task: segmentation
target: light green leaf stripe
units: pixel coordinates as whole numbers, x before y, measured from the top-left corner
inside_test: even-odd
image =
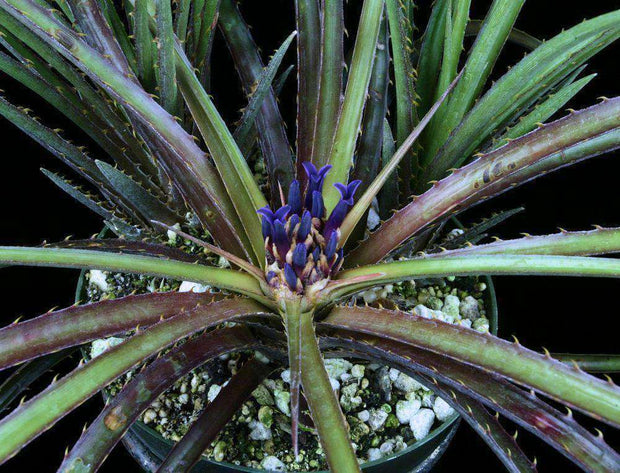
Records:
[[[263,294],[259,284],[254,277],[247,274],[228,269],[216,268],[198,264],[192,264],[159,258],[124,254],[116,254],[87,250],[48,248],[11,247],[1,246],[0,251],[0,263],[14,265],[37,266],[45,266],[84,269],[97,269],[120,272],[134,273],[167,277],[183,281],[189,281],[214,286],[249,296],[268,305],[272,304]]]
[[[176,48],[177,56],[177,72],[180,89],[209,150],[224,184],[246,231],[258,261],[264,265],[264,247],[259,216],[256,211],[268,203],[259,188],[247,163],[228,128],[206,92],[195,75],[192,67],[177,42]]]
[[[365,102],[372,71],[376,46],[383,10],[383,0],[365,0],[362,10],[344,100],[331,154],[328,162],[333,168],[326,178],[323,192],[327,215],[334,208],[339,199],[340,194],[332,185],[337,182],[347,183],[348,175],[353,162],[353,155],[360,127]]]
[[[517,138],[535,129],[538,124],[544,122],[560,109],[590,82],[597,74],[591,74],[575,82],[567,84],[554,94],[551,94],[544,102],[539,105],[527,115],[521,118],[517,124],[506,131],[506,132],[498,141],[502,144],[507,141]]]
[[[332,284],[332,288],[326,288],[327,298],[332,300],[373,286],[418,278],[478,275],[484,274],[491,275],[583,276],[614,278],[620,277],[620,259],[591,257],[539,255],[473,255],[460,257],[439,257],[419,259],[364,266],[342,272]]]

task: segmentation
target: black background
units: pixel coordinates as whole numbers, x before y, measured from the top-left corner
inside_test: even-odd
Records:
[[[519,277],[497,277],[496,282],[500,312],[500,336],[517,335],[521,343],[536,350],[546,347],[556,352],[618,352],[618,333],[613,327],[620,313],[619,285],[617,280]],[[550,175],[478,207],[466,214],[464,221],[472,221],[494,210],[525,206],[527,210],[503,225],[497,234],[503,237],[517,237],[519,232],[538,234],[554,232],[558,226],[569,230],[586,229],[593,224],[620,225],[620,166],[616,152]],[[0,244],[37,245],[44,239],[54,241],[69,235],[88,237],[100,228],[99,220],[56,188],[39,173],[40,166],[61,169],[45,151],[5,121],[0,121],[2,144],[0,167]],[[1,320],[3,325],[22,315],[29,317],[57,306],[70,304],[77,275],[74,271],[43,269],[11,268],[2,271],[0,280]],[[52,472],[59,465],[65,448],[77,440],[83,424],[96,415],[100,402],[96,398],[85,404],[31,444],[15,459],[0,467],[1,472]],[[612,0],[582,1],[531,0],[524,8],[516,25],[540,38],[547,38],[580,21],[620,6]],[[293,27],[292,0],[243,2],[243,10],[265,55],[275,49]],[[434,471],[501,471],[502,467],[485,445],[467,426],[461,426],[451,447]],[[599,74],[571,104],[574,109],[595,103],[598,96],[613,96],[618,94],[618,48],[611,47],[590,61],[588,71]],[[218,37],[215,50],[215,99],[227,119],[235,120],[244,98],[236,91],[237,84],[231,62]],[[546,472],[580,471],[550,448],[521,431],[518,439],[527,454],[538,458],[540,470]],[[0,85],[17,103],[33,106],[48,123],[68,129],[66,136],[80,137],[46,107],[14,83],[1,76]],[[122,448],[116,448],[101,471],[140,471]],[[294,82],[289,79],[282,105],[287,119],[294,113]],[[499,73],[523,54],[517,47],[507,46],[507,57],[495,68]],[[472,18],[482,18],[487,2],[474,0]],[[618,446],[618,438],[611,428],[599,425],[612,445]],[[420,19],[427,13],[429,1],[422,1]],[[351,0],[348,6],[353,9],[361,1]],[[596,425],[579,416],[590,428]],[[93,150],[93,155],[102,156],[101,152]]]

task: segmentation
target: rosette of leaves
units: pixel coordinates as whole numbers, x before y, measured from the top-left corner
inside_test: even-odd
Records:
[[[618,357],[571,355],[558,360],[488,334],[395,310],[349,303],[351,295],[382,285],[419,278],[477,275],[619,277],[620,260],[601,255],[620,251],[620,228],[605,228],[475,244],[497,217],[442,245],[441,228],[451,216],[536,177],[617,148],[620,141],[620,98],[612,98],[543,125],[593,77],[582,75],[586,61],[620,36],[620,11],[587,20],[542,43],[512,27],[525,0],[494,0],[484,19],[469,21],[470,0],[437,0],[425,28],[412,28],[413,1],[364,0],[352,50],[344,51],[343,0],[295,0],[296,28],[265,66],[234,0],[130,0],[120,5],[109,0],[0,0],[0,69],[62,113],[93,142],[96,159],[40,122],[29,110],[0,97],[0,113],[63,162],[80,184],[45,170],[46,175],[62,189],[101,216],[118,238],[63,242],[52,246],[0,248],[1,264],[98,269],[191,281],[219,289],[215,294],[155,293],[74,306],[15,323],[0,330],[0,368],[23,365],[3,386],[3,404],[10,402],[20,390],[73,348],[102,337],[128,333],[125,341],[77,368],[12,409],[0,421],[0,463],[5,461],[75,408],[129,370],[151,361],[104,409],[69,450],[58,471],[96,471],[133,422],[176,379],[212,357],[239,350],[261,350],[291,369],[292,444],[297,449],[297,424],[301,386],[331,469],[339,473],[360,471],[342,414],[325,370],[321,352],[335,352],[388,363],[408,373],[442,395],[483,438],[510,471],[532,471],[536,468],[490,411],[496,411],[536,435],[587,471],[618,471],[620,456],[601,439],[539,397],[536,392],[612,426],[620,426],[620,392],[614,384],[583,372],[618,370]],[[171,452],[158,471],[188,471],[246,396],[269,371],[257,361],[239,372]],[[210,95],[210,76],[219,72],[210,58],[213,38],[219,27],[233,58],[249,102],[237,124],[225,124]],[[277,72],[291,43],[297,44],[297,112],[295,150],[291,151],[276,97],[291,68]],[[167,232],[175,233],[230,261],[228,270],[160,243]],[[492,85],[489,76],[506,40],[531,51]],[[370,234],[365,230],[370,207],[385,220]],[[265,168],[266,182],[258,186],[252,168]],[[462,52],[465,35],[476,36],[470,51]]]

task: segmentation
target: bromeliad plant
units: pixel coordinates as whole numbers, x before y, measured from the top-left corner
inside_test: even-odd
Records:
[[[0,329],[0,368],[24,365],[4,382],[1,401],[5,407],[25,386],[76,347],[113,334],[130,334],[124,342],[77,368],[0,419],[0,463],[7,460],[77,406],[134,367],[154,359],[105,408],[66,455],[59,471],[95,471],[137,418],[175,380],[208,359],[234,350],[264,350],[291,368],[292,444],[296,450],[301,386],[331,469],[339,473],[360,471],[342,414],[325,370],[320,350],[387,362],[435,389],[481,435],[510,471],[534,471],[535,467],[489,411],[496,411],[535,434],[587,471],[618,471],[620,457],[605,442],[534,394],[541,394],[614,426],[620,425],[620,390],[611,383],[585,373],[582,369],[618,370],[618,358],[567,356],[572,365],[491,335],[398,311],[347,303],[353,294],[391,283],[419,278],[478,275],[551,275],[593,277],[620,277],[620,260],[596,256],[620,251],[620,228],[602,228],[475,245],[490,225],[503,219],[502,214],[442,244],[441,227],[456,213],[540,175],[617,148],[620,141],[620,99],[615,97],[542,126],[593,77],[580,77],[586,61],[620,36],[620,11],[584,21],[544,43],[512,27],[525,0],[495,0],[483,21],[469,20],[470,0],[436,0],[422,36],[412,28],[413,1],[364,0],[352,54],[344,54],[343,0],[296,0],[297,31],[289,36],[265,67],[234,0],[129,0],[120,8],[110,0],[0,0],[0,68],[54,107],[89,136],[102,160],[95,160],[23,109],[0,97],[0,113],[70,167],[89,191],[50,171],[43,172],[62,189],[100,215],[118,238],[72,241],[35,248],[2,247],[0,254],[2,264],[100,269],[198,282],[224,291],[213,295],[171,292],[136,295],[62,309]],[[250,361],[177,444],[158,471],[188,471],[245,397],[269,371]],[[236,64],[248,101],[237,126],[227,127],[210,97],[211,46],[218,27]],[[289,45],[296,40],[298,88],[295,153],[293,158],[276,98],[291,69],[277,74]],[[237,269],[223,269],[160,242],[171,231],[226,259]],[[512,41],[532,51],[491,86],[486,85],[505,41]],[[366,232],[369,210],[384,220],[373,233]],[[461,53],[466,36],[476,36],[468,54]],[[266,181],[258,184],[252,169],[265,169]]]

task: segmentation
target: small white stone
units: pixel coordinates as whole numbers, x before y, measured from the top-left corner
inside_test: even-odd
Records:
[[[430,391],[427,391],[422,394],[422,398],[421,402],[423,407],[432,408],[433,404],[434,404],[435,398],[434,394]]]
[[[144,414],[143,417],[143,423],[148,424],[152,422],[157,418],[157,414],[155,410],[151,409],[147,409]]]
[[[178,237],[177,233],[171,230],[167,230],[166,234],[168,239],[168,242],[172,244],[176,243]],[[171,227],[180,230],[181,228],[180,224],[176,223]]]
[[[367,227],[370,231],[377,227],[380,223],[380,217],[376,211],[371,207],[368,212]]]
[[[419,304],[415,306],[413,310],[414,314],[427,319],[431,319],[433,318],[432,313],[433,311],[429,308],[421,304]]]
[[[447,295],[444,300],[444,304],[441,310],[446,314],[453,317],[459,317],[459,312],[460,300],[457,296],[451,295]]]
[[[441,398],[437,397],[433,405],[433,410],[438,420],[443,422],[455,412],[453,408]]]
[[[100,270],[89,270],[89,282],[94,285],[103,292],[107,292],[109,290],[109,286],[106,279],[107,279],[106,273]]]
[[[378,460],[382,458],[382,454],[380,450],[377,448],[370,448],[367,453],[368,453],[368,461],[373,461]]]
[[[480,313],[479,309],[478,302],[475,298],[471,296],[467,296],[466,298],[462,300],[459,307],[461,317],[474,320],[480,317]]]
[[[326,359],[324,362],[326,370],[330,378],[338,379],[343,374],[351,370],[353,364],[345,359],[339,358],[333,358],[331,359]]]
[[[386,441],[380,445],[379,449],[383,456],[388,455],[392,453],[394,449],[395,444],[394,440],[388,440]]]
[[[347,382],[352,377],[350,373],[344,373],[340,376],[340,380],[343,382]]]
[[[329,379],[333,391],[337,391],[340,387],[340,382],[337,380],[330,377]]]
[[[275,456],[265,456],[261,462],[261,468],[268,471],[286,471],[285,464]]]
[[[351,372],[352,377],[357,378],[363,378],[365,373],[365,369],[364,365],[357,364],[352,367]]]
[[[400,371],[394,368],[390,368],[389,373],[389,377],[392,382],[395,382],[397,379],[400,373]]]
[[[401,424],[406,424],[410,422],[412,418],[420,409],[421,405],[421,401],[416,399],[406,401],[402,400],[398,401],[396,405],[396,416]]]
[[[214,400],[221,390],[222,388],[220,385],[214,384],[209,387],[209,388],[207,396],[208,401],[211,402]]]
[[[257,440],[261,441],[265,440],[269,440],[272,438],[272,434],[271,429],[266,427],[265,425],[258,421],[252,421],[249,425],[251,430],[250,435],[251,440]]]
[[[274,392],[275,403],[279,410],[286,415],[290,417],[290,391],[277,389]]]
[[[290,370],[288,369],[282,372],[280,376],[283,381],[288,384],[290,384],[291,374]]]
[[[189,397],[188,394],[184,393],[178,396],[178,402],[181,404],[185,404],[189,401]]]
[[[186,292],[203,293],[209,290],[210,286],[204,285],[198,283],[187,281],[183,281],[180,286],[178,290],[180,292]]]
[[[108,337],[110,338],[94,340],[91,345],[90,352],[91,359],[98,356],[113,347],[123,342],[124,340],[123,338],[115,337]]]
[[[423,386],[414,379],[404,373],[400,373],[397,378],[394,382],[394,386],[401,391],[405,393],[409,393],[419,389]]]
[[[418,411],[412,418],[410,422],[410,427],[416,440],[421,440],[426,437],[429,433],[434,421],[435,415],[431,409],[427,409],[423,408]]]
[[[389,414],[382,409],[372,409],[369,416],[368,423],[371,429],[371,430],[375,431],[383,427]]]
[[[369,420],[370,414],[368,410],[363,410],[357,413],[358,420],[359,418],[362,422],[366,422]]]

